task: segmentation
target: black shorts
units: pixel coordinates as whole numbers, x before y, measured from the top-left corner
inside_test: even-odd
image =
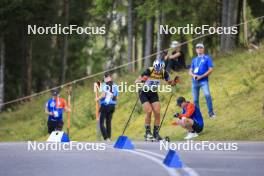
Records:
[[[148,91],[148,92],[141,91],[139,95],[140,100],[142,104],[146,102],[152,103],[157,102],[159,102],[159,97],[157,92]]]
[[[64,125],[63,121],[53,121],[49,120],[48,122],[47,120],[48,132],[49,134],[56,130],[57,130],[61,131],[63,128],[63,123]]]
[[[202,132],[203,128],[203,126],[198,124],[194,119],[194,122],[192,128],[194,131],[194,132],[198,133]]]

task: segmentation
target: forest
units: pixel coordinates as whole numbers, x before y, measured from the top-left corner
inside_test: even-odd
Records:
[[[44,0],[0,0],[0,7],[0,90],[0,99],[1,109],[5,108],[2,103],[38,92],[111,68],[131,62],[123,69],[116,70],[119,76],[133,72],[137,72],[151,65],[153,60],[157,57],[154,53],[161,54],[162,50],[169,48],[171,40],[176,40],[183,44],[182,49],[189,63],[194,54],[193,46],[199,41],[205,44],[208,53],[213,56],[228,54],[238,48],[245,48],[258,47],[264,37],[264,18],[254,19],[260,17],[264,14],[264,0],[205,0],[201,1],[193,0],[96,0],[58,0],[54,1]],[[202,35],[192,34],[160,34],[160,25],[177,26],[184,26],[188,24],[195,26],[207,25],[216,27],[221,26],[227,27],[239,24],[237,35],[213,35],[194,40]],[[92,34],[80,34],[74,33],[69,35],[55,34],[34,35],[27,33],[28,25],[47,26],[54,26],[55,24],[63,26],[75,25],[85,27],[103,27],[103,34],[96,34],[95,28]]]

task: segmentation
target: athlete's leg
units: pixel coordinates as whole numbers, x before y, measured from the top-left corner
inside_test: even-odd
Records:
[[[177,123],[178,124],[185,129],[186,129],[190,132],[193,131],[192,127],[194,123],[195,122],[191,119],[187,118],[184,119],[186,120],[180,119],[178,120]]]
[[[106,117],[107,113],[106,109],[107,110],[105,106],[101,106],[100,109],[100,114],[99,121],[101,133],[105,141],[108,137],[107,132],[105,127],[104,124]]]
[[[111,137],[111,126],[112,116],[114,112],[115,108],[114,105],[109,105],[109,112],[106,118],[106,125],[107,135],[110,140]]]
[[[148,102],[144,102],[143,104],[143,108],[146,114],[145,121],[145,129],[146,129],[144,137],[146,138],[144,139],[149,139],[153,138],[151,132],[151,122],[152,108],[150,103]]]
[[[62,131],[63,127],[63,123],[64,125],[63,121],[57,121],[56,126],[56,130],[61,131]]]
[[[54,131],[55,131],[56,127],[56,121],[47,121],[48,131],[49,135],[50,134]]]
[[[195,106],[199,108],[199,93],[200,89],[199,82],[197,81],[193,81],[192,84],[192,90],[194,104],[197,105]]]
[[[201,86],[204,93],[204,97],[205,96],[208,109],[208,113],[211,114],[209,113],[213,113],[213,107],[212,100],[210,92],[209,85],[208,81],[205,81],[201,83]]]
[[[153,137],[157,140],[162,140],[162,139],[159,134],[160,120],[160,105],[159,101],[157,101],[151,104],[152,106],[155,118],[153,132]]]
[[[145,121],[145,125],[150,126],[151,122],[152,108],[151,104],[149,102],[145,102],[144,104],[143,102],[143,107],[144,111],[146,114]]]
[[[153,110],[154,116],[155,117],[154,126],[159,126],[160,124],[160,104],[158,101],[153,103],[152,102],[151,106]]]

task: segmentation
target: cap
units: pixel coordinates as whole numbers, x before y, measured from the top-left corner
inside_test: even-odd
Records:
[[[57,88],[56,90],[52,90],[52,96],[58,96],[59,94],[59,90]]]
[[[204,48],[204,45],[202,43],[198,43],[197,45],[196,43],[196,48],[200,47],[203,48]]]
[[[107,71],[104,75],[104,78],[111,76],[112,75],[108,72]]]
[[[171,48],[175,48],[179,46],[179,42],[177,41],[172,41],[170,46]]]
[[[179,97],[177,100],[177,105],[180,106],[181,106],[182,103],[186,101],[184,97]]]

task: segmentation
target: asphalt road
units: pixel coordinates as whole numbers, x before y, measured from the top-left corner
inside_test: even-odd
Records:
[[[184,165],[182,169],[167,168],[162,162],[168,152],[164,148],[160,151],[160,143],[134,142],[135,150],[126,150],[114,149],[112,143],[107,143],[105,150],[96,151],[92,150],[77,150],[75,147],[72,151],[59,150],[61,151],[45,150],[28,150],[28,142],[5,142],[0,144],[0,176],[48,176],[53,175],[74,176],[78,175],[95,176],[135,176],[140,175],[145,176],[149,175],[153,176],[180,175],[200,175],[217,176],[219,175],[232,176],[236,175],[241,176],[264,176],[264,142],[238,142],[237,146],[238,150],[234,151],[211,151],[207,149],[203,151],[177,151]],[[90,146],[99,144],[88,144]]]

